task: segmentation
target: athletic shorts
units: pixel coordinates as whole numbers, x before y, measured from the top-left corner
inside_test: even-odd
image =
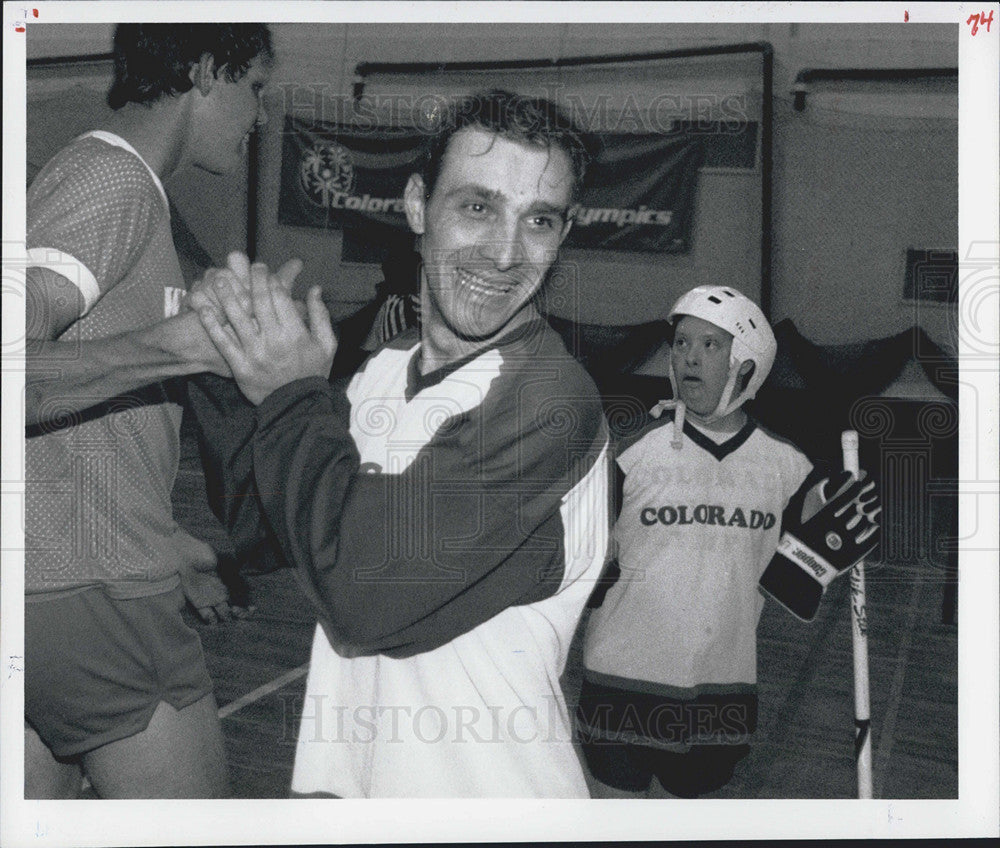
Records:
[[[187,707],[213,691],[198,633],[181,618],[185,600],[180,588],[150,597],[125,600],[110,599],[99,586],[67,597],[25,603],[25,717],[56,757],[73,757],[145,730],[159,702],[164,701],[176,709]]]
[[[648,789],[654,774],[668,792],[676,797],[693,798],[720,789],[731,780],[736,764],[749,753],[749,745],[694,745],[685,753],[678,753],[646,746],[617,742],[585,742],[581,745],[588,768],[593,777],[605,784],[624,791],[639,792]]]

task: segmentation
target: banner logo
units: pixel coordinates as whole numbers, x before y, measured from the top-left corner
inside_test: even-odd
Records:
[[[317,142],[310,148],[303,151],[299,172],[301,185],[308,199],[317,205],[326,208],[330,208],[332,196],[339,194],[350,194],[354,186],[354,170],[349,149],[336,142],[321,143]]]

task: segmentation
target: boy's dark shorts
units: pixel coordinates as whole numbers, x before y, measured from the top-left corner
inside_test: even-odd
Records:
[[[755,687],[744,686],[724,687],[715,692],[702,692],[690,698],[679,699],[670,695],[614,685],[585,670],[576,711],[577,733],[590,773],[601,782],[621,790],[636,792],[648,789],[654,774],[669,792],[678,797],[691,798],[717,790],[730,781],[737,763],[749,754],[749,743],[757,727],[757,698]]]
[[[125,600],[111,599],[99,586],[66,597],[25,603],[25,718],[56,757],[73,757],[145,730],[159,702],[163,701],[178,709],[189,706],[213,691],[198,633],[183,620],[184,596],[179,588],[154,596]]]
[[[731,780],[736,764],[749,753],[749,745],[694,745],[684,754],[636,744],[599,741],[583,742],[581,746],[590,772],[600,782],[618,789],[633,792],[646,791],[654,775],[671,795],[683,798],[693,798],[720,789]]]

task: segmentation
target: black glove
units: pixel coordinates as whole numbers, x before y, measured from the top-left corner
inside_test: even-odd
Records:
[[[874,549],[879,541],[880,526],[875,520],[881,509],[880,499],[873,483],[862,470],[857,480],[844,470],[832,481],[824,480],[822,492],[825,504],[809,521],[783,531],[776,553],[758,582],[762,589],[800,619],[810,621],[814,618],[821,598],[832,581],[847,571]]]

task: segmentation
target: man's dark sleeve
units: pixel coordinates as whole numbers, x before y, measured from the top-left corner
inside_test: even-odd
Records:
[[[349,431],[349,408],[346,398],[322,379],[312,378],[292,383],[273,393],[257,408],[258,427],[254,437],[254,471],[269,524],[321,612],[328,635],[340,650],[403,657],[431,650],[471,630],[508,607],[536,602],[556,594],[567,572],[566,531],[586,533],[601,523],[602,550],[592,553],[602,561],[606,553],[607,497],[607,436],[598,401],[575,402],[577,427],[572,433],[532,423],[533,406],[508,403],[489,410],[478,427],[461,416],[438,429],[434,446],[418,451],[414,460],[397,474],[359,468],[359,456]],[[563,502],[576,486],[587,487],[588,498],[574,498],[595,514],[564,521]]]
[[[210,374],[201,374],[187,379],[187,395],[188,407],[195,417],[204,468],[208,503],[213,512],[230,535],[237,561],[241,560],[267,537],[267,526],[257,497],[253,471],[252,441],[256,426],[254,407],[245,399],[234,381]]]

